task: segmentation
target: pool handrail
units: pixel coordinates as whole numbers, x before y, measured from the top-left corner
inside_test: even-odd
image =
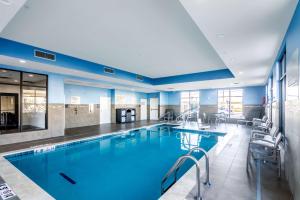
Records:
[[[194,161],[196,165],[197,175],[197,199],[202,199],[200,192],[200,166],[198,161],[192,154],[193,152],[197,150],[203,152],[206,160],[206,181],[203,183],[206,185],[210,185],[209,172],[209,158],[207,153],[203,148],[197,147],[195,147],[191,149],[187,154],[180,157],[166,174],[163,178],[161,184],[161,194],[163,194],[173,185],[174,185],[177,180],[177,173],[179,169],[184,163],[187,159],[190,159]],[[174,173],[174,180],[170,185],[170,186],[165,189],[163,188],[164,184],[173,173]]]

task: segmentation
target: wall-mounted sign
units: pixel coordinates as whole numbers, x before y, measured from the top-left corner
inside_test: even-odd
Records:
[[[11,198],[16,196],[16,195],[6,183],[1,183],[0,186],[0,199],[5,200],[11,199]]]
[[[78,96],[71,96],[71,104],[80,104],[80,97]]]

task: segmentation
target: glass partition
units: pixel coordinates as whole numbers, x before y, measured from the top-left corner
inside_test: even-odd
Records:
[[[48,79],[47,75],[23,72],[19,71],[11,70],[0,68],[0,134],[16,133],[17,132],[38,130],[47,129],[47,83]]]
[[[39,88],[33,87],[23,86],[22,91],[23,96],[22,117],[22,130],[38,130],[45,129],[46,127],[46,109],[47,103],[46,99],[47,97],[46,92],[46,88]]]

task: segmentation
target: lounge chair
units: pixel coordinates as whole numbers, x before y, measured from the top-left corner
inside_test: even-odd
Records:
[[[279,132],[279,128],[275,126],[274,126],[267,131],[256,130],[252,130],[251,134],[250,141],[257,139],[268,139],[275,138]]]
[[[265,123],[261,123],[259,124],[253,125],[252,129],[254,130],[258,130],[267,132],[272,127],[272,123],[268,118]]]
[[[266,115],[264,115],[262,119],[257,118],[253,118],[252,123],[253,121],[253,126],[259,126],[263,124],[264,123],[266,123],[267,119],[268,119]]]
[[[279,132],[276,137],[270,137],[258,139],[254,139],[249,142],[248,152],[247,159],[247,170],[250,163],[250,159],[252,158],[255,160],[260,160],[265,162],[266,163],[270,163],[275,164],[277,165],[278,173],[278,177],[281,177],[281,157],[280,153],[281,149],[280,147],[280,143],[283,137],[281,133]]]

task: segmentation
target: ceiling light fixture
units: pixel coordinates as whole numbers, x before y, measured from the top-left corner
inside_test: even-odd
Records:
[[[14,82],[18,82],[18,80],[14,80]]]
[[[32,74],[28,74],[29,77],[34,77],[34,75]]]
[[[242,75],[243,73],[243,71],[239,71],[239,74]]]
[[[19,60],[20,63],[26,63],[26,61],[24,60]]]
[[[6,73],[8,71],[6,70],[1,70],[2,73]]]

